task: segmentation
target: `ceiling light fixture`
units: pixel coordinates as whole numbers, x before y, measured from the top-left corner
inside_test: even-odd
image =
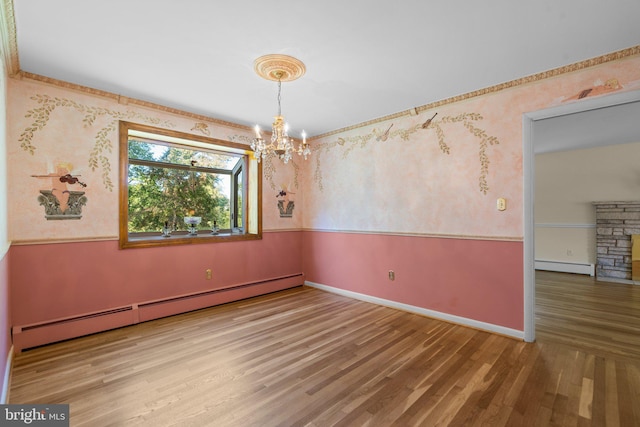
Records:
[[[259,125],[255,125],[256,138],[250,143],[258,162],[275,154],[286,164],[295,152],[306,160],[311,151],[309,145],[306,141],[306,133],[302,131],[302,140],[296,149],[294,145],[295,140],[288,136],[288,125],[285,121],[281,111],[281,83],[295,80],[302,76],[306,70],[304,64],[297,59],[286,55],[272,54],[258,57],[254,63],[254,69],[259,76],[265,79],[278,82],[278,113],[274,118],[270,140],[269,144],[262,137]]]

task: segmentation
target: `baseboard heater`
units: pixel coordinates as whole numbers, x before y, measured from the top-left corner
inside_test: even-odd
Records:
[[[555,261],[539,260],[535,260],[535,269],[540,270],[572,273],[589,275],[591,276],[595,276],[595,265],[586,263],[575,263]]]
[[[306,278],[303,273],[285,276],[193,293],[173,296],[161,299],[140,302],[125,306],[119,307],[36,323],[19,326],[13,326],[12,331],[14,349],[17,353],[26,349],[134,324],[151,320],[240,300],[303,285]]]

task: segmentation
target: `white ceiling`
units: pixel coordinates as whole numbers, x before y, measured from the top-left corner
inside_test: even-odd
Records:
[[[21,70],[250,126],[256,123],[267,129],[277,109],[277,84],[257,77],[252,62],[263,54],[277,53],[295,56],[306,64],[307,72],[300,80],[283,84],[282,111],[294,130],[305,129],[309,135],[321,134],[447,98],[588,59],[640,44],[640,0],[546,0],[530,1],[498,0],[399,0],[327,0],[316,2],[301,0],[242,1],[186,0],[14,0],[19,60]]]

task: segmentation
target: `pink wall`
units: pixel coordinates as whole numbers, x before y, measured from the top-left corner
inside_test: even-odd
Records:
[[[12,302],[12,325],[18,326],[41,322],[148,301],[271,279],[302,272],[301,232],[263,233],[263,239],[256,241],[119,250],[117,241],[30,245],[13,245],[10,250],[9,279]],[[205,269],[213,269],[213,280],[206,280]]]
[[[384,299],[518,330],[523,330],[522,242],[433,238],[372,234],[306,231],[265,233],[261,241],[120,250],[116,241],[27,245],[14,245],[0,267],[5,279],[5,294],[8,274],[11,294],[12,319],[4,317],[3,329],[43,322],[155,300],[304,273],[309,281]],[[205,269],[213,269],[213,280],[206,280]],[[388,270],[394,270],[397,279],[388,281]],[[10,342],[6,336],[6,352]]]
[[[306,231],[303,238],[304,270],[308,281],[393,301],[522,331],[524,326],[522,277],[523,273],[523,248],[521,242],[400,236],[394,235]],[[388,279],[388,270],[394,270],[396,278],[394,282]]]

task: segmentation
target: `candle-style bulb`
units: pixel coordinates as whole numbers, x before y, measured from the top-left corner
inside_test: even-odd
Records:
[[[260,133],[260,129],[259,125],[255,125],[255,128],[256,138],[260,138],[261,137]]]

